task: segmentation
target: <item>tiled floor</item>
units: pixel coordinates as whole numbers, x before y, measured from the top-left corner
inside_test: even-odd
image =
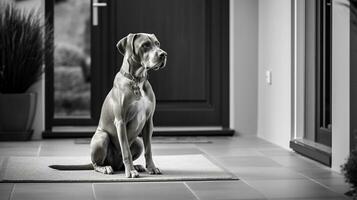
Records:
[[[235,199],[239,200],[244,199],[307,199],[311,200],[326,199],[336,200],[349,199],[342,195],[348,190],[348,186],[344,181],[343,176],[318,163],[303,157],[291,151],[286,150],[256,137],[229,137],[201,138],[212,142],[201,142],[189,144],[187,142],[181,143],[172,143],[171,138],[169,143],[165,143],[165,138],[154,138],[153,150],[155,155],[175,155],[205,153],[241,179],[237,181],[207,181],[136,183],[6,183],[0,183],[0,200],[13,200],[70,199],[90,199],[107,200],[111,199],[138,200],[142,199],[149,200],[168,200],[175,199],[182,200]],[[0,167],[3,159],[9,156],[80,156],[89,155],[89,144],[76,144],[72,138],[67,140],[51,140],[24,142],[0,142]],[[190,137],[185,139],[179,141],[190,141]],[[197,142],[197,137],[192,140]],[[1,166],[0,173],[3,169]]]

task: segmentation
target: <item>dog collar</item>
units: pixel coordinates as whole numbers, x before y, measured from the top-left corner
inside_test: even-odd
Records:
[[[136,99],[139,100],[142,96],[140,89],[140,87],[138,85],[140,82],[145,81],[147,77],[143,77],[139,78],[133,76],[132,74],[128,73],[121,69],[120,72],[124,77],[132,81],[133,82],[128,85],[130,85],[132,90],[134,94]]]
[[[136,77],[129,73],[128,73],[121,69],[120,72],[123,76],[132,81],[136,83],[139,83],[146,80],[147,77],[146,76],[140,77]]]

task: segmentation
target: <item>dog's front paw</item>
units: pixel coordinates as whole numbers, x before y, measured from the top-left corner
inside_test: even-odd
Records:
[[[147,170],[149,174],[154,174],[159,175],[157,174],[162,174],[160,170],[158,169],[160,168],[154,167],[148,167]]]
[[[139,176],[139,175],[138,171],[134,169],[135,170],[127,170],[126,168],[125,173],[127,178],[138,178]]]

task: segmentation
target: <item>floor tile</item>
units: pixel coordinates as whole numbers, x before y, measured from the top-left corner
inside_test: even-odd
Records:
[[[295,179],[293,180],[251,180],[253,181],[248,180],[247,183],[254,188],[259,191],[265,196],[270,199],[279,198],[285,199],[294,198],[339,198],[343,197],[342,195],[332,191],[312,181],[308,180]]]
[[[331,185],[327,187],[330,189],[330,190],[343,195],[351,189],[350,186],[342,184],[343,185]]]
[[[94,199],[92,188],[92,183],[29,183],[31,184],[24,183],[15,184],[14,190],[11,200],[61,200],[66,199],[85,200],[89,200]]]
[[[298,154],[293,151],[290,151],[285,149],[279,148],[267,148],[265,149],[258,149],[260,150],[257,150],[265,156],[271,157],[272,156],[293,156]]]
[[[21,142],[13,141],[9,141],[5,142],[0,142],[0,156],[37,156],[38,154],[39,147],[41,146],[42,142],[43,141],[25,141]]]
[[[311,168],[300,168],[294,169],[303,175],[307,177],[315,179],[322,178],[343,178],[343,175],[339,173],[333,171],[326,167],[315,167]]]
[[[346,183],[344,178],[342,177],[334,177],[330,178],[318,178],[313,180],[315,180],[323,185],[324,185],[330,189],[330,190],[343,194],[348,191],[350,190],[350,185],[347,183]]]
[[[174,183],[168,182],[170,183],[94,183],[94,193],[97,200],[116,200],[120,199],[131,200],[184,200],[196,200],[196,199],[192,192],[187,188],[185,184],[181,182],[179,183]]]
[[[218,139],[219,138],[213,137],[204,137],[206,136],[201,137],[197,136],[198,137],[192,136],[194,137],[172,137],[154,136],[152,139],[152,144],[170,144],[174,145],[179,144],[207,144],[214,143],[211,141],[217,141]]]
[[[279,146],[277,146],[264,140],[258,138],[250,137],[246,138],[232,137],[231,139],[227,140],[218,139],[214,140],[212,144],[195,144],[199,147],[209,147],[213,146],[222,147],[228,147],[247,148],[252,148],[256,149],[267,148],[275,148]]]
[[[236,174],[240,179],[249,180],[263,180],[270,179],[268,180],[283,179],[305,179],[305,177],[298,173],[290,169],[283,167],[238,167],[234,170],[234,174]]]
[[[348,185],[348,183],[346,182],[344,177],[334,177],[330,178],[320,178],[314,179],[317,181],[323,183],[323,184],[328,186],[333,185]]]
[[[167,148],[174,149],[191,148],[196,148],[196,145],[194,144],[181,144],[165,143],[152,143],[152,149],[169,149]]]
[[[24,147],[18,146],[20,147],[0,147],[0,156],[38,156],[38,151],[39,147]]]
[[[153,148],[152,151],[153,151],[153,155],[180,155],[197,154],[203,154],[203,152],[196,148]]]
[[[19,140],[19,142],[15,141],[9,141],[5,142],[0,142],[0,148],[7,147],[30,147],[35,148],[39,147],[42,142],[43,141],[24,141],[20,142]]]
[[[221,147],[212,146],[208,147],[199,147],[202,151],[212,156],[224,157],[235,156],[262,156],[262,153],[255,149],[249,148],[231,147]]]
[[[72,146],[76,145],[83,146],[88,146],[89,144],[90,143],[82,144],[77,144],[75,141],[75,139],[46,139],[48,140],[43,140],[42,146],[57,146],[55,145],[64,146]]]
[[[12,183],[0,183],[0,200],[8,200],[12,191],[13,185]]]
[[[217,159],[222,162],[222,165],[232,170],[234,170],[240,167],[281,167],[281,165],[274,161],[268,158],[261,156],[251,156],[247,157],[225,157],[217,158]]]
[[[307,158],[305,158],[299,155],[293,155],[289,156],[274,156],[268,157],[283,166],[288,167],[294,169],[302,170],[306,169],[319,168],[324,167],[323,165]]]
[[[243,182],[244,181],[215,181],[213,182],[187,182],[187,184],[192,190],[199,198],[201,200],[215,200],[234,199],[238,200],[245,199],[245,200],[252,199],[265,199],[265,197],[259,192]]]

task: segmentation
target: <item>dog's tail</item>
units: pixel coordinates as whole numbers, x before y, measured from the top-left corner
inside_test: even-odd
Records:
[[[50,165],[49,167],[53,169],[62,170],[92,170],[94,169],[92,164],[85,164],[81,165]]]

